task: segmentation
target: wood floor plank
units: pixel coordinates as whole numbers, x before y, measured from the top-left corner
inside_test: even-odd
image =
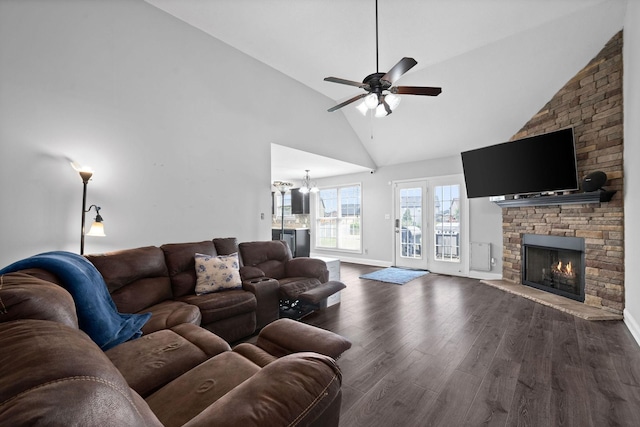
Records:
[[[354,345],[337,361],[343,372],[343,401],[341,411],[341,426],[402,426],[550,426],[640,426],[640,348],[622,321],[590,322],[485,285],[474,279],[429,274],[402,286],[362,279],[360,275],[374,271],[380,268],[342,262],[341,275],[347,287],[341,293],[341,303],[305,317],[303,321],[341,334],[349,338]]]
[[[365,394],[359,400],[348,412],[348,416],[341,420],[343,425],[354,426],[389,425],[410,425],[418,417],[417,412],[435,398],[435,393],[412,384],[410,380],[414,374],[415,365],[420,363],[425,354],[415,351],[398,362],[396,366],[390,368],[385,376],[381,379]]]
[[[425,426],[440,426],[444,427],[455,426],[462,426],[465,421],[466,409],[470,407],[477,393],[481,383],[481,379],[471,374],[458,370],[454,370],[449,376],[447,382],[438,396],[430,405],[426,407],[423,420]]]
[[[496,310],[491,317],[487,319],[484,327],[480,332],[476,340],[471,347],[465,358],[460,364],[457,369],[467,372],[482,378],[485,376],[494,358],[504,334],[505,326],[512,312],[508,300],[502,295]]]
[[[640,425],[640,419],[634,419],[634,411],[637,405],[633,395],[627,388],[622,386],[618,380],[613,361],[609,353],[606,342],[595,322],[582,321],[576,322],[579,346],[584,366],[585,378],[593,420],[594,426],[635,426]]]
[[[535,320],[531,325],[528,334],[517,383],[507,421],[507,425],[528,426],[552,426],[549,415],[550,407],[551,378],[552,332],[552,322],[545,318],[547,311],[541,306],[536,306],[533,315]]]
[[[578,342],[574,317],[567,315],[562,319],[553,321],[552,330],[553,338],[552,355],[551,384],[550,413],[552,420],[560,425],[571,425],[588,427],[593,425],[589,402],[589,391],[586,386],[585,372]]]
[[[517,384],[521,363],[506,359],[494,358],[466,415],[464,425],[469,426],[505,426],[507,421],[512,401]]]
[[[533,314],[536,303],[526,299],[518,297],[514,295],[509,295],[507,300],[512,308],[509,320],[506,325],[504,334],[496,353],[496,358],[511,360],[518,362],[522,360],[524,353],[525,346],[527,342],[526,338],[533,319]]]

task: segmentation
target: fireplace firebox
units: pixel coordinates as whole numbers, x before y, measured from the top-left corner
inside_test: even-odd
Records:
[[[584,303],[585,295],[584,289],[585,283],[585,243],[583,238],[526,234],[522,237],[522,284],[579,301]]]

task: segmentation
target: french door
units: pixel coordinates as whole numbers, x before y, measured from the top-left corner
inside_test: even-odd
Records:
[[[423,269],[427,269],[435,273],[458,275],[468,275],[467,215],[468,205],[464,189],[463,175],[456,175],[423,180],[399,182],[395,184],[395,228],[395,265],[399,267]]]
[[[425,197],[427,192],[426,181],[412,181],[395,183],[395,265],[399,267],[421,269],[427,269],[427,255],[423,249],[423,231],[427,222],[425,205],[426,201]]]
[[[429,180],[430,201],[432,205],[430,211],[430,231],[432,258],[429,264],[429,270],[436,273],[468,276],[468,236],[467,232],[468,226],[468,204],[465,191],[463,175],[450,176],[434,178]]]

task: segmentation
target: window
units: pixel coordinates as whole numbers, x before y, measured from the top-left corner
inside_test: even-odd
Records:
[[[435,259],[441,261],[460,262],[460,185],[446,185],[444,186],[436,186],[434,193],[434,204],[435,224],[434,228],[435,236]]]
[[[317,194],[316,213],[315,247],[319,248],[361,251],[361,189],[359,185],[322,189]]]

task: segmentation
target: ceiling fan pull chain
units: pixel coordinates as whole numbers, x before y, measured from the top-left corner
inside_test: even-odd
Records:
[[[369,113],[370,119],[370,129],[371,133],[370,138],[372,141],[374,138],[374,128],[373,130],[374,124],[374,110],[369,110],[368,115]]]

